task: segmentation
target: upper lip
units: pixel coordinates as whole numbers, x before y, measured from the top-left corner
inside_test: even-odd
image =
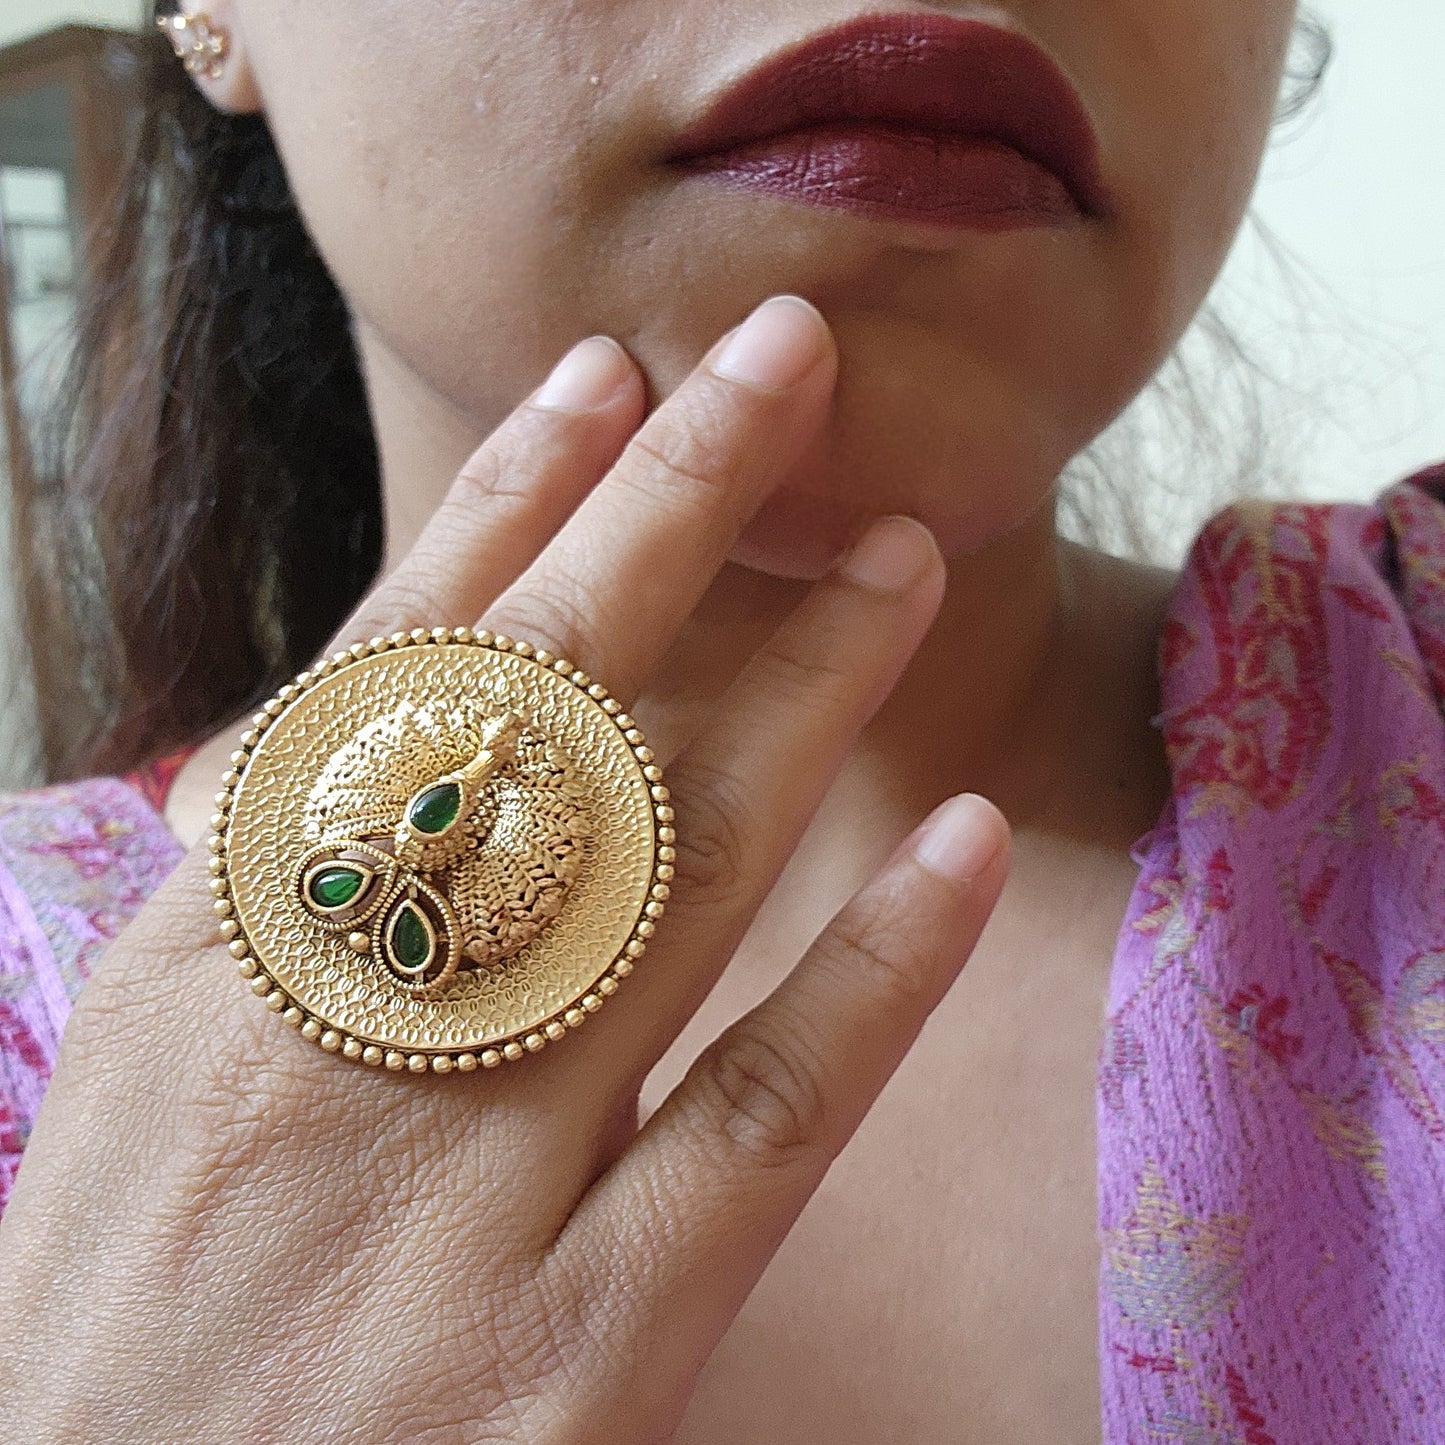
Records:
[[[694,164],[771,137],[831,123],[885,123],[944,136],[990,139],[1005,143],[1057,175],[1086,216],[1108,212],[1108,194],[1100,173],[1097,138],[1085,106],[1070,82],[1042,49],[1024,35],[989,22],[930,15],[867,16],[806,39],[773,56],[736,82],[678,140],[669,159]]]

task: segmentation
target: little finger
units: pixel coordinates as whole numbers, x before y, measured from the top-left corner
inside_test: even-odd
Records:
[[[1009,832],[1001,813],[985,800],[966,793],[943,803],[836,916],[781,985],[708,1048],[626,1151],[585,1196],[549,1259],[607,1333],[609,1358],[641,1361],[650,1378],[681,1377],[711,1353],[830,1166],[855,1131],[971,953],[1001,891],[1007,869]]]

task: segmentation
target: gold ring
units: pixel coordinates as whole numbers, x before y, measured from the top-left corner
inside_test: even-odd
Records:
[[[674,814],[662,773],[635,722],[607,690],[569,662],[525,642],[483,631],[438,628],[377,638],[333,655],[286,685],[255,715],[218,793],[210,843],[214,909],[240,972],[267,1007],[324,1049],[370,1065],[421,1073],[496,1067],[560,1040],[600,1008],[645,951],[669,895],[675,857]]]

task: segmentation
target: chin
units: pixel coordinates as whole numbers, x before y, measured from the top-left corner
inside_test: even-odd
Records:
[[[762,574],[802,581],[816,580],[880,515],[908,514],[930,528],[945,560],[974,555],[1034,517],[1052,495],[1056,478],[1067,457],[1061,449],[1039,444],[1050,430],[1016,417],[1009,426],[997,419],[1011,413],[975,403],[958,414],[940,417],[941,408],[918,404],[918,397],[892,409],[888,424],[881,424],[877,411],[847,406],[846,391],[827,432],[763,503],[733,544],[728,560]]]

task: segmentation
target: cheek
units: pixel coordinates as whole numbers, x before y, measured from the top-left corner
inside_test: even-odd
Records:
[[[482,413],[516,395],[518,375],[533,380],[573,337],[577,298],[602,234],[586,220],[601,186],[594,137],[605,128],[602,79],[592,52],[600,46],[598,5],[582,16],[572,4],[491,0],[484,5],[418,0],[312,0],[298,7],[278,0],[246,0],[247,33],[272,128],[314,238],[352,308],[445,395],[469,400]],[[496,379],[496,399],[479,392],[478,377]]]
[[[1216,276],[1247,206],[1272,118],[1284,56],[1296,11],[1294,0],[1105,0],[1103,7],[1073,6],[1073,21],[1104,20],[1093,28],[1080,23],[1071,38],[1101,78],[1097,112],[1124,190],[1119,243],[1129,254],[1120,276],[1152,300],[1151,329],[1156,330],[1162,359],[1191,319]]]

